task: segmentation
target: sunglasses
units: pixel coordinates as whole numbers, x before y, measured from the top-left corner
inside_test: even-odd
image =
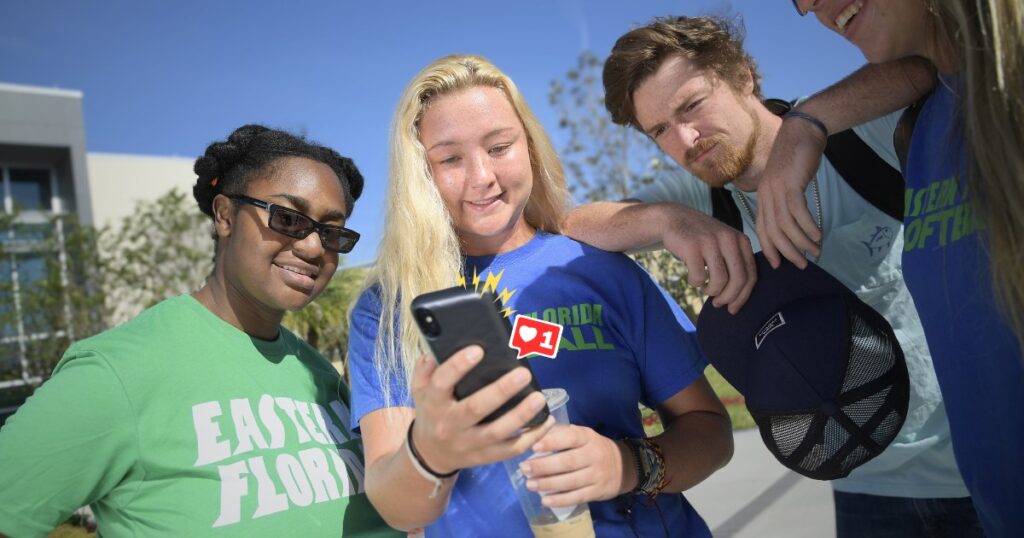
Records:
[[[228,195],[230,199],[265,209],[269,211],[268,227],[273,230],[286,236],[302,240],[315,230],[319,234],[323,249],[338,253],[349,253],[357,242],[360,236],[358,232],[339,226],[323,224],[298,211],[243,195]]]

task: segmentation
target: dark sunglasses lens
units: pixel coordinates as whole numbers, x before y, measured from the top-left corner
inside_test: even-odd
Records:
[[[312,228],[312,222],[306,217],[298,213],[281,208],[275,207],[271,213],[269,225],[274,230],[292,237],[302,238],[306,236]]]
[[[352,250],[358,239],[359,235],[346,229],[335,227],[327,227],[321,230],[321,235],[324,246],[330,250],[341,253],[346,253]]]

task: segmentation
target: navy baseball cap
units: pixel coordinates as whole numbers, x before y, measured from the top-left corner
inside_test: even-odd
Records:
[[[699,315],[697,327],[700,347],[712,365],[741,393],[768,449],[781,463],[799,473],[815,479],[830,480],[847,476],[852,470],[881,453],[897,435],[906,417],[909,399],[909,381],[903,352],[889,323],[832,276],[812,262],[804,271],[784,260],[779,269],[773,269],[761,253],[755,255],[759,279],[747,303],[735,316],[707,301]]]

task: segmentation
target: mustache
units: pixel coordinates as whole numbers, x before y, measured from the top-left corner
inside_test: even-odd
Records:
[[[723,137],[720,135],[716,135],[709,138],[698,140],[696,144],[685,153],[685,157],[687,164],[691,163],[701,154],[708,149],[722,141]]]

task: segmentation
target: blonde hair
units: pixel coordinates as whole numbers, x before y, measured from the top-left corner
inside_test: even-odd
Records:
[[[419,134],[419,122],[433,98],[477,86],[495,87],[503,92],[516,112],[525,130],[533,175],[533,189],[524,211],[525,220],[531,227],[557,234],[569,200],[562,165],[547,134],[511,79],[483,57],[470,55],[450,55],[433,62],[413,78],[402,94],[394,116],[390,134],[389,179],[384,234],[378,249],[377,261],[367,277],[366,288],[377,288],[381,303],[381,315],[373,362],[380,375],[386,403],[396,402],[388,380],[403,376],[408,391],[416,358],[426,352],[410,310],[411,301],[420,294],[454,286],[462,273],[464,260],[452,219],[435,185]]]
[[[983,222],[990,256],[994,293],[1020,342],[1024,348],[1024,90],[1024,4],[1019,0],[932,0],[931,6],[938,16],[938,39],[944,39],[956,51],[966,93],[960,119],[968,149],[967,184],[974,209]]]

